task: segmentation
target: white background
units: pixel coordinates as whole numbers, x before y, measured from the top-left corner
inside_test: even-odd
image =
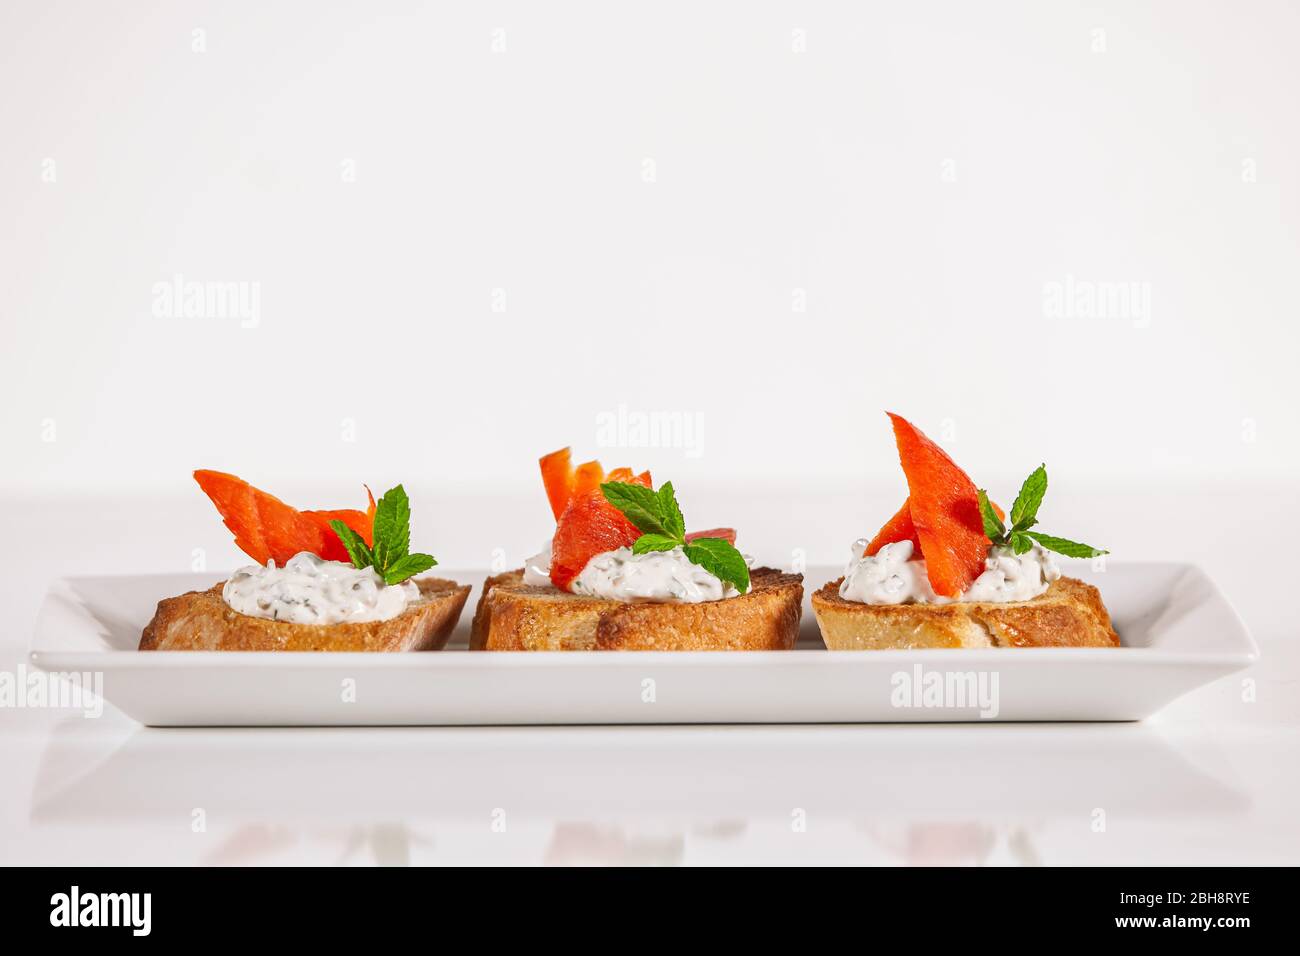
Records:
[[[1222,584],[1261,644],[1258,704],[1244,705],[1235,678],[1192,696],[1127,739],[1094,727],[1081,753],[1175,750],[1211,779],[1168,825],[1166,796],[1153,796],[1115,843],[1086,842],[1087,809],[1027,801],[1015,814],[1054,821],[1045,859],[1099,862],[1295,861],[1300,843],[1293,817],[1297,661],[1289,611],[1297,536],[1300,157],[1300,8],[1288,3],[481,3],[4,3],[0,9],[0,512],[7,530],[2,668],[17,666],[44,586],[56,575],[188,571],[198,554],[215,570],[241,559],[188,473],[199,466],[232,470],[301,507],[348,507],[400,480],[413,492],[416,545],[455,567],[519,561],[551,531],[534,460],[557,446],[674,480],[692,526],[736,524],[744,547],[770,563],[836,561],[895,510],[905,492],[883,408],[907,414],[1001,500],[1042,460],[1053,476],[1042,527],[1110,548],[1117,557],[1200,561]],[[112,819],[80,802],[60,817],[49,792],[115,742],[11,712],[0,745],[14,774],[0,817],[16,860],[202,858],[151,814],[119,847]],[[610,731],[587,751],[577,737],[546,736],[595,815],[637,802],[611,789],[628,740]],[[259,320],[155,315],[155,284],[184,280],[257,284]],[[751,784],[811,736],[709,738],[696,786],[731,767]],[[597,424],[622,406],[630,415],[687,415],[699,441],[606,448]],[[1069,281],[1083,290],[1136,282],[1150,308],[1129,315],[1051,314],[1050,290]],[[141,751],[162,766],[249,746],[249,738],[162,738],[125,726],[127,780]],[[361,743],[393,754],[392,775],[434,753],[515,753],[520,738],[438,736]],[[829,760],[872,766],[882,730],[820,738]],[[953,746],[914,732],[904,743],[941,781]],[[1033,794],[1033,760],[1015,777],[1015,745],[1004,777]],[[1026,752],[1072,752],[1045,727]],[[49,814],[74,821],[73,839],[50,841]],[[283,820],[318,800],[305,791]],[[954,803],[957,820],[984,814]]]
[[[1300,148],[1293,98],[1300,87],[1300,8],[1288,3],[579,4],[8,3],[0,14],[0,257],[4,343],[0,411],[6,457],[0,488],[26,494],[73,490],[181,492],[193,467],[225,467],[273,490],[319,488],[338,506],[354,501],[359,481],[536,492],[535,457],[555,446],[654,468],[682,488],[762,479],[778,487],[899,480],[883,408],[896,409],[939,436],[980,483],[1015,482],[1042,459],[1059,479],[1130,483],[1300,474],[1295,378]],[[624,454],[596,447],[596,416],[624,404],[633,412],[699,415],[700,458],[671,447]],[[153,316],[153,286],[179,274],[192,281],[260,283],[260,321]],[[1044,286],[1065,281],[1146,283],[1149,318],[1047,317]]]

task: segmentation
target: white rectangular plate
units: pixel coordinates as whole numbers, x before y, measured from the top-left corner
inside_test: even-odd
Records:
[[[129,576],[62,579],[53,584],[38,618],[32,649],[33,664],[47,671],[103,674],[104,697],[130,716],[150,726],[744,723],[1095,720],[1140,720],[1189,690],[1251,664],[1259,652],[1240,619],[1210,578],[1190,563],[1111,563],[1104,573],[1093,575],[1125,646],[1117,649],[1022,649],[831,652],[824,650],[806,597],[799,648],[790,652],[680,653],[582,653],[467,652],[468,627],[485,571],[442,571],[440,575],[475,585],[447,651],[403,654],[224,652],[138,652],[134,648],[159,599],[212,585],[220,575]],[[808,593],[839,574],[838,568],[811,568],[804,576]]]

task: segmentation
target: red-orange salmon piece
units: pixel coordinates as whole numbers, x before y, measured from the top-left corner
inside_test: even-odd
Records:
[[[583,495],[599,489],[600,484],[606,480],[604,470],[599,461],[592,460],[578,466],[574,474],[573,488],[571,497]]]
[[[350,563],[351,559],[341,540],[329,523],[334,520],[341,521],[359,535],[366,539],[368,544],[373,543],[370,539],[373,526],[366,513],[355,510],[337,510],[333,511],[307,511],[302,514],[316,523],[322,533],[322,545],[318,555],[326,560]]]
[[[264,564],[272,557],[281,566],[297,553],[304,551],[320,554],[325,544],[325,533],[315,520],[233,475],[200,469],[193,474],[195,479],[217,508],[226,526],[235,536],[235,544],[257,563]]]
[[[373,545],[373,523],[376,506],[372,491],[367,487],[369,502],[368,509],[364,512],[353,509],[322,511],[306,511],[302,513],[316,522],[321,528],[324,535],[324,542],[319,556],[327,560],[350,562],[351,558],[338,535],[330,525],[333,520],[341,521],[364,540],[367,545]]]
[[[910,516],[926,562],[931,586],[937,594],[953,598],[967,589],[984,569],[984,562],[991,544],[984,532],[978,504],[978,490],[966,473],[936,444],[902,417],[888,412],[892,422],[900,459],[909,487]]]
[[[551,581],[559,589],[566,590],[594,555],[632,545],[642,533],[610,503],[598,488],[583,495],[575,495],[558,522],[552,545]],[[612,481],[622,480],[652,488],[649,472],[633,477],[627,469],[615,469],[607,478]],[[621,477],[626,470],[627,478]]]
[[[701,531],[687,533],[685,536],[685,541],[690,542],[699,538],[719,538],[725,540],[734,546],[736,539],[736,533],[735,529],[729,528],[715,528]]]
[[[909,539],[914,544],[913,561],[924,557],[911,515],[909,497],[895,515],[889,519],[867,546],[865,554],[869,556],[877,553],[885,545]],[[989,502],[1000,518],[1005,518],[1005,512],[994,502]]]
[[[907,540],[911,541],[914,547],[913,558],[921,557],[921,547],[911,515],[910,498],[905,500],[898,512],[888,520],[867,546],[865,555],[875,555],[885,545]]]
[[[636,476],[630,468],[622,467],[612,470],[605,476],[604,481],[609,482],[639,483],[652,488],[651,475],[648,469]]]
[[[566,447],[544,456],[539,460],[543,481],[554,518],[558,521],[563,513],[573,495],[574,477],[570,448]]]

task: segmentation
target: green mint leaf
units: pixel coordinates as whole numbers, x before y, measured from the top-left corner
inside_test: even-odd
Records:
[[[657,496],[659,500],[660,512],[663,517],[666,532],[677,539],[680,544],[684,541],[685,531],[685,524],[683,516],[675,496],[675,492],[671,482],[665,482],[658,491]]]
[[[430,555],[418,553],[404,555],[398,559],[384,572],[383,577],[386,584],[395,585],[427,570],[437,564],[437,560]]]
[[[1088,558],[1108,554],[1109,552],[1088,545],[1041,533],[1029,531],[1024,533],[1048,550],[1070,557],[1079,558]]]
[[[1023,531],[1036,524],[1036,515],[1046,492],[1048,481],[1044,465],[1040,465],[1024,482],[1010,512],[1010,520],[1014,531]]]
[[[748,592],[750,583],[749,570],[742,555],[732,544],[721,538],[698,538],[684,545],[684,552],[687,559],[703,568],[723,581],[731,583],[741,594]]]
[[[409,552],[410,522],[411,513],[408,497],[400,483],[384,494],[378,502],[373,524],[373,565],[382,576],[386,576],[388,569]]]
[[[1016,555],[1024,554],[1033,548],[1033,542],[1029,536],[1025,533],[1020,531],[1012,531],[1009,537],[1009,543]]]
[[[633,553],[638,555],[658,551],[670,551],[682,544],[681,540],[667,535],[657,534],[644,534],[633,544],[632,549]]]
[[[328,523],[338,536],[348,553],[355,568],[364,568],[373,565],[374,559],[371,550],[362,537],[340,520],[333,520]]]
[[[992,506],[985,490],[979,488],[978,493],[979,508],[985,535],[995,544],[1000,543],[1006,532],[1005,526]]]
[[[600,486],[606,500],[617,509],[639,530],[645,534],[657,534],[672,535],[666,525],[660,497],[651,489],[638,484],[619,482],[606,482]]]

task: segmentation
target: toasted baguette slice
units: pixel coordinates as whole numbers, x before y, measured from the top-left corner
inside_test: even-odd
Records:
[[[232,610],[222,599],[223,582],[206,591],[196,591],[160,601],[155,615],[144,630],[138,650],[301,651],[416,651],[441,649],[454,629],[471,589],[448,580],[428,577],[415,580],[421,597],[395,618],[380,622],[307,625],[251,617]]]
[[[522,569],[487,578],[472,624],[470,650],[638,650],[661,651],[784,650],[795,646],[802,607],[802,576],[759,567],[751,572],[752,590],[735,598],[695,604],[655,603],[629,603],[579,596],[548,586],[525,586]]]
[[[934,648],[1043,647],[1115,647],[1121,644],[1096,588],[1076,579],[1063,577],[1052,583],[1045,593],[1029,601],[1009,603],[972,602],[943,605],[922,604],[870,605],[848,601],[838,595],[842,578],[830,582],[814,593],[811,601],[826,647],[832,650],[865,650]]]

